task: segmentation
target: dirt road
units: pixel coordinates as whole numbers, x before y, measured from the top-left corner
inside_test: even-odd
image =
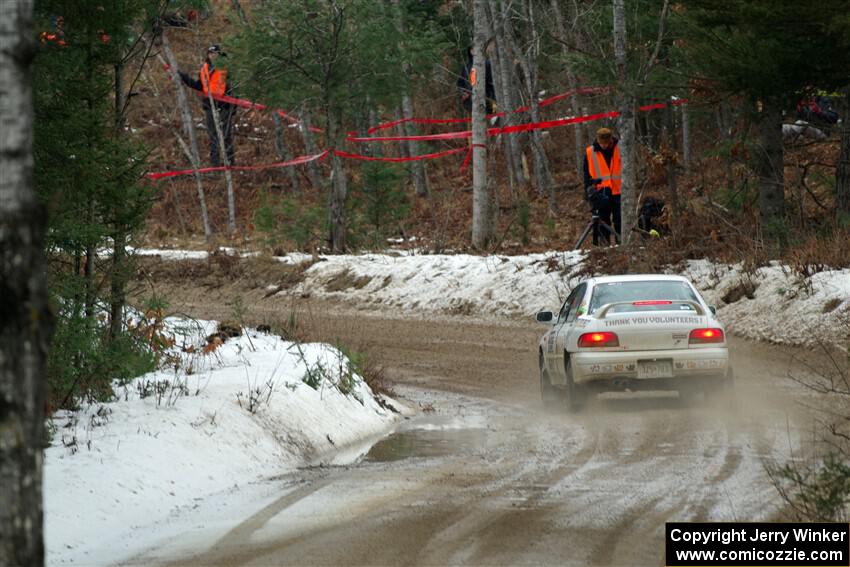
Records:
[[[791,363],[789,351],[734,340],[733,353],[738,379],[735,407],[685,406],[673,395],[605,395],[577,415],[543,413],[538,398],[535,345],[543,327],[519,322],[486,322],[459,318],[427,319],[358,311],[341,305],[272,299],[247,303],[244,318],[254,324],[295,319],[300,333],[311,339],[338,342],[369,353],[385,367],[402,397],[426,410],[369,450],[352,465],[311,467],[277,480],[282,496],[210,543],[209,548],[169,552],[167,546],[131,562],[141,565],[155,561],[173,565],[436,565],[453,564],[662,565],[664,521],[678,520],[759,520],[774,517],[780,502],[764,471],[764,459],[784,459],[799,440],[793,428],[810,420],[799,401],[806,396],[786,378]],[[211,307],[207,298],[185,293],[171,296],[173,309],[204,318],[228,318],[231,307]]]

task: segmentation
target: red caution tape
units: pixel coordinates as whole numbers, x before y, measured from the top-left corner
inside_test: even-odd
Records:
[[[486,144],[471,144],[464,159],[460,168],[460,172],[462,173],[466,170],[471,159],[473,154],[473,149],[476,147],[487,148]]]
[[[196,171],[200,173],[214,172],[228,170],[235,171],[250,171],[285,167],[304,164],[325,158],[330,151],[326,150],[318,154],[297,157],[291,160],[269,164],[256,165],[252,166],[223,166],[200,168]],[[164,178],[193,174],[196,170],[192,169],[179,170],[151,173],[146,174],[146,178],[153,180],[158,180]]]
[[[552,128],[566,125],[616,117],[620,115],[620,111],[610,111],[608,112],[575,117],[495,128],[489,128],[487,132],[488,136],[493,136],[518,132]],[[377,142],[413,140],[422,141],[434,141],[471,138],[471,130],[460,131],[436,134],[401,136],[351,137],[347,140],[354,142]],[[659,109],[666,107],[668,103],[658,103],[639,107],[640,112]],[[686,103],[685,99],[671,101],[670,105],[676,106]]]
[[[434,119],[412,118],[406,118],[383,123],[368,129],[366,133],[370,134],[406,123],[425,124],[443,124],[466,123],[472,122],[470,118]],[[602,93],[611,91],[612,87],[585,87],[572,90],[552,96],[539,102],[537,107],[545,107],[563,99],[577,94]],[[531,106],[522,106],[511,112],[516,113],[520,113],[527,112]],[[504,117],[509,113],[503,112],[491,114],[486,116],[486,118],[499,117]],[[350,137],[357,133],[349,133]]]
[[[433,159],[459,153],[466,151],[466,148],[457,148],[438,152],[407,157],[386,157],[368,156],[359,154],[355,154],[339,150],[334,150],[335,154],[343,158],[370,161],[395,162],[403,162],[416,161],[428,159]]]
[[[467,151],[467,148],[455,148],[449,150],[407,157],[390,157],[370,156],[337,150],[326,150],[319,154],[298,157],[288,161],[252,166],[235,166],[227,167],[223,166],[203,168],[196,170],[201,173],[214,172],[229,170],[236,171],[248,171],[278,168],[304,164],[322,159],[332,152],[342,158],[369,161],[394,162],[405,162],[439,158]],[[152,180],[193,174],[195,170],[191,169],[180,170],[152,173],[148,173],[145,177]]]
[[[301,120],[281,109],[271,109],[266,105],[253,102],[248,100],[225,95],[215,95],[217,94],[207,95],[201,91],[189,88],[193,92],[200,97],[205,99],[209,96],[218,101],[253,110],[258,110],[262,111],[269,110],[275,112],[284,119],[293,124],[301,124]],[[310,131],[319,133],[323,133],[322,129],[315,127],[310,127]]]

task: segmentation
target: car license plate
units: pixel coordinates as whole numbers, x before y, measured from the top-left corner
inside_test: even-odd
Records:
[[[668,360],[662,360],[660,361],[638,361],[638,370],[637,377],[640,379],[665,378],[672,377],[672,361]]]

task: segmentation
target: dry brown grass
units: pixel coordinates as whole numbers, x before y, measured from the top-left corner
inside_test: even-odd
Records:
[[[245,290],[265,288],[273,285],[278,291],[289,289],[302,282],[306,277],[305,271],[314,263],[308,261],[295,264],[286,264],[266,255],[241,258],[235,255],[220,252],[211,254],[206,260],[163,260],[157,257],[142,257],[138,259],[140,273],[156,282],[177,284],[184,283],[210,288],[215,288],[235,283]]]
[[[831,269],[837,269],[850,267],[850,229],[835,229],[826,237],[815,235],[808,236],[798,244],[790,246],[784,255],[783,260],[790,266],[794,273],[804,278],[808,278],[816,273]]]

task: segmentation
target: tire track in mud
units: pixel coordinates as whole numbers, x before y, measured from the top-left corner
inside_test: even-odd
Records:
[[[555,482],[581,470],[598,452],[599,436],[589,435],[574,455],[563,455],[570,460],[568,464],[561,464],[540,474],[536,467],[526,465],[516,472],[499,480],[497,489],[488,491],[464,507],[461,513],[448,518],[418,553],[418,563],[423,564],[489,563],[493,564],[516,563],[522,557],[512,554],[502,557],[492,551],[505,549],[522,550],[528,544],[539,541],[541,534],[551,530],[554,523],[550,521],[550,515],[557,512],[557,505],[547,501],[548,491]]]

